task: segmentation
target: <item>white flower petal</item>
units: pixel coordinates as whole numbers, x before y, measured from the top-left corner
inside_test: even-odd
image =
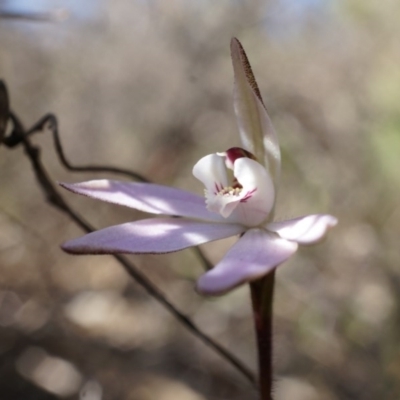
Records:
[[[197,289],[201,294],[216,295],[220,295],[230,290],[243,283],[255,280],[267,274],[280,264],[289,258],[297,249],[297,243],[285,240],[263,229],[258,229],[254,228],[247,231],[241,239],[229,250],[220,263],[199,278],[197,282]]]
[[[222,195],[220,194],[216,195],[207,193],[206,199],[207,207],[212,212],[218,213],[228,221],[231,222],[238,222],[235,217],[230,217],[232,213],[239,203],[241,199],[239,195],[228,195],[230,194]]]
[[[126,253],[138,254],[145,253],[166,253],[181,250],[188,247],[195,246],[215,240],[226,238],[243,232],[243,227],[237,224],[228,224],[197,222],[189,220],[168,218],[152,218],[109,227],[96,231],[76,239],[71,240],[63,244],[62,249],[69,253],[76,254],[103,254]]]
[[[273,184],[269,174],[265,168],[260,163],[248,158],[240,158],[235,161],[234,166],[234,174],[238,181],[243,187],[240,197],[240,202],[232,213],[231,217],[231,221],[238,222],[248,226],[256,226],[263,222],[267,218],[273,207],[275,193]]]
[[[221,155],[212,154],[202,158],[195,166],[193,170],[194,175],[206,185],[206,201],[208,210],[222,215],[229,222],[241,223],[247,226],[256,226],[265,221],[273,207],[274,201],[274,189],[272,181],[269,174],[261,164],[247,157],[242,157],[235,160],[233,164],[233,174],[237,181],[243,188],[237,190],[228,187],[235,184],[232,182],[228,183],[225,161],[225,156],[222,152]]]
[[[225,196],[219,193],[230,185],[227,174],[227,169],[225,163],[225,156],[224,152],[219,154],[213,154],[205,156],[196,163],[193,169],[193,175],[205,185],[206,189],[206,198],[205,200],[208,210],[222,216],[227,222],[231,222],[234,220],[228,218],[240,200],[240,196],[226,194]]]
[[[213,193],[219,192],[223,188],[228,186],[228,181],[224,157],[220,155],[216,154],[211,154],[202,158],[197,162],[193,168],[193,175],[204,184],[208,192]]]
[[[265,227],[269,230],[277,233],[281,237],[288,240],[291,240],[303,245],[316,243],[323,238],[329,228],[333,227],[338,223],[337,218],[326,214],[316,214],[314,215],[310,215],[290,220],[279,222],[270,223]]]
[[[155,184],[123,182],[108,180],[95,180],[91,181],[73,184],[60,183],[61,186],[75,193],[108,202],[133,208],[145,212],[156,214],[173,215],[206,220],[223,222],[225,220],[219,214],[213,213],[207,210],[204,198],[192,193],[169,187]]]

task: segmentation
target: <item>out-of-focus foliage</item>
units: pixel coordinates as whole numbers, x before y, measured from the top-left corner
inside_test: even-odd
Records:
[[[50,110],[58,116],[65,150],[76,163],[105,163],[137,170],[156,182],[172,185],[201,193],[202,189],[191,176],[191,167],[201,156],[239,144],[232,104],[233,75],[229,54],[229,38],[237,36],[245,47],[282,145],[283,170],[277,215],[281,219],[314,212],[330,212],[341,221],[323,244],[302,250],[278,270],[275,307],[276,400],[400,399],[400,254],[398,244],[400,233],[400,46],[400,2],[367,0],[261,1],[107,0],[57,3],[71,7],[71,17],[63,23],[36,23],[0,19],[0,75],[8,85],[12,107],[29,125]],[[0,149],[0,396],[11,393],[25,399],[76,398],[78,391],[82,399],[183,400],[218,399],[256,399],[256,393],[244,378],[187,332],[108,257],[71,257],[60,252],[59,243],[82,233],[71,222],[45,203],[22,149]],[[196,323],[255,369],[256,363],[250,306],[246,287],[224,297],[208,300],[193,292],[193,283],[202,266],[190,250],[172,255],[132,257],[133,261]],[[97,227],[139,218],[140,213],[64,194]],[[98,176],[66,173],[58,164],[49,134],[35,138],[55,181],[79,181]],[[214,263],[220,259],[229,244],[226,240],[203,248]],[[0,7],[12,6],[13,2],[0,2]]]

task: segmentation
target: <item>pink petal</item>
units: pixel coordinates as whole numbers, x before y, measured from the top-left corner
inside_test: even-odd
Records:
[[[125,182],[106,180],[95,180],[91,181],[73,184],[60,183],[61,186],[75,193],[104,201],[129,207],[145,212],[156,214],[173,215],[213,221],[224,221],[221,216],[207,210],[204,198],[192,193],[178,189],[155,184]]]
[[[267,274],[280,264],[289,258],[297,249],[297,243],[288,241],[268,232],[263,229],[255,228],[247,231],[244,235],[228,252],[219,264],[199,278],[197,282],[197,288],[200,293],[211,295],[220,295],[234,288],[242,283],[255,280]]]
[[[168,218],[151,218],[143,220],[127,223],[106,228],[66,242],[62,247],[66,252],[76,254],[98,254],[131,253],[137,254],[146,253],[166,253],[181,250],[188,247],[195,246],[211,241],[226,238],[241,233],[244,229],[241,225],[235,224],[229,224],[198,222],[189,220]]]
[[[277,233],[281,237],[288,240],[292,240],[300,244],[313,244],[323,238],[329,228],[333,227],[338,223],[337,218],[330,215],[322,214],[316,214],[297,218],[295,219],[284,221],[271,223],[267,225],[267,229]]]

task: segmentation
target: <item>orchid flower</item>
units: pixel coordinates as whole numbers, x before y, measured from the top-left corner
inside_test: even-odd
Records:
[[[104,201],[129,207],[160,216],[108,227],[67,242],[62,247],[66,252],[74,254],[107,254],[120,253],[141,254],[146,253],[159,254],[173,252],[217,240],[239,235],[238,240],[215,267],[205,273],[198,279],[196,287],[200,293],[208,295],[220,295],[246,282],[254,281],[269,273],[286,260],[296,251],[299,245],[312,244],[322,239],[328,229],[337,223],[336,217],[324,214],[315,214],[280,222],[273,221],[274,210],[280,169],[280,151],[276,135],[262,100],[243,49],[237,40],[233,39],[231,45],[235,79],[234,104],[243,148],[236,147],[201,158],[193,167],[193,174],[205,187],[205,198],[183,190],[155,184],[123,182],[108,180],[97,180],[74,184],[60,184],[65,188],[75,193]]]

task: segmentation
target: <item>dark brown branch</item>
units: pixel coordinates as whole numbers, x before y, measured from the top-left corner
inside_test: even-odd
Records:
[[[48,116],[43,118],[28,131],[25,130],[21,121],[14,113],[10,112],[10,118],[13,124],[14,128],[10,136],[6,138],[5,144],[10,147],[15,147],[19,142],[23,144],[26,154],[30,161],[37,180],[48,202],[52,205],[68,215],[72,220],[86,232],[91,232],[95,229],[87,222],[67,204],[62,196],[57,191],[41,161],[40,153],[40,149],[32,144],[30,140],[30,135],[38,130],[42,130],[45,123],[49,119]],[[197,337],[228,361],[231,365],[235,367],[253,383],[256,384],[256,380],[254,374],[243,363],[227,350],[215,342],[198,328],[187,316],[177,309],[151,281],[144,275],[129,261],[124,257],[120,255],[112,255],[124,268],[127,273],[141,285],[142,285],[147,292],[158,301],[189,330]],[[62,148],[58,140],[62,154]]]
[[[77,166],[70,163],[64,153],[60,138],[58,131],[58,122],[56,118],[53,114],[47,114],[34,126],[30,130],[28,134],[43,130],[43,128],[47,126],[51,131],[53,135],[56,151],[63,166],[68,170],[72,172],[84,172],[109,173],[123,175],[129,178],[143,182],[149,182],[149,180],[143,176],[135,172],[126,169],[118,168],[111,166],[103,166],[91,165]]]
[[[61,143],[58,131],[58,125],[56,117],[52,114],[48,114],[43,117],[28,130],[25,135],[26,137],[42,131],[47,127],[52,132],[56,151],[60,161],[66,169],[72,172],[81,172],[112,173],[126,176],[129,178],[143,182],[149,182],[146,178],[139,174],[129,170],[108,166],[87,165],[83,166],[75,166],[69,162],[64,153]],[[21,140],[20,135],[10,135],[10,137],[6,138],[5,142],[8,147],[13,147],[19,144]]]

